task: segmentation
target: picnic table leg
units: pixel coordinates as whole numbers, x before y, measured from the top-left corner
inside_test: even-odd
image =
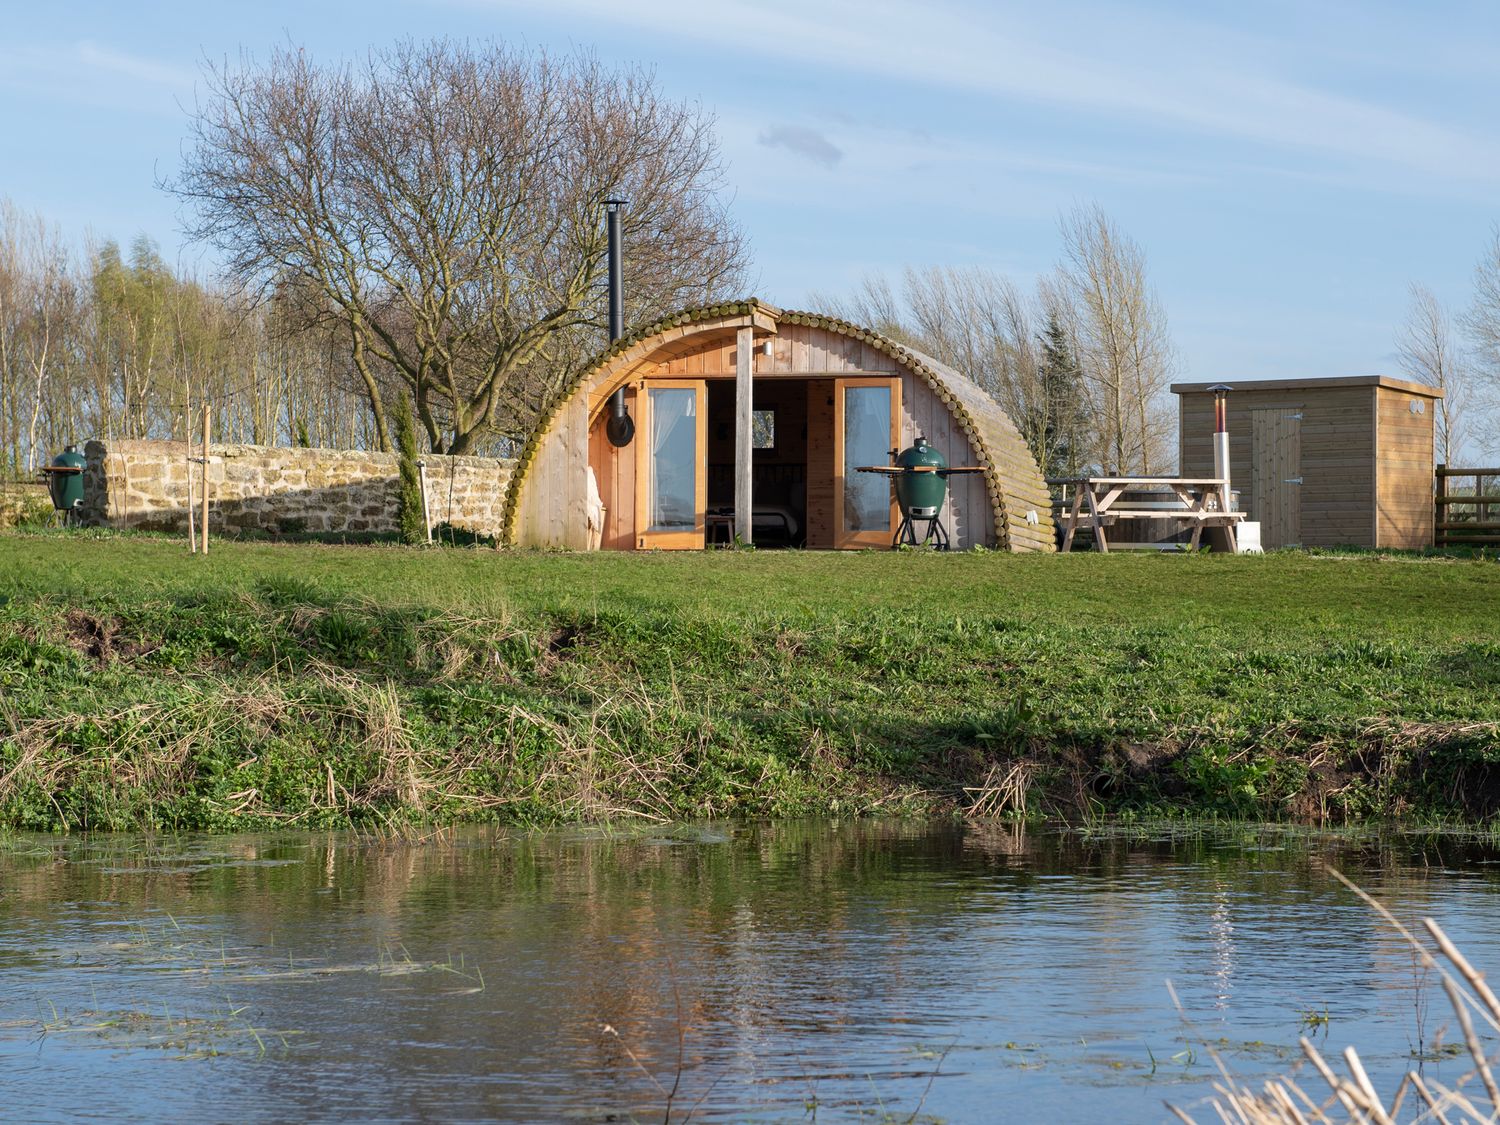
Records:
[[[1108,546],[1103,523],[1097,501],[1091,487],[1087,494],[1090,511],[1096,550],[1101,553],[1108,553]]]
[[[1070,552],[1073,540],[1081,510],[1083,493],[1081,487],[1076,487],[1061,550],[1064,554]]]
[[[1238,554],[1237,539],[1234,522],[1232,520],[1225,523],[1224,527],[1229,551],[1232,554]]]
[[[1196,552],[1199,548],[1204,524],[1202,520],[1198,518],[1195,522],[1194,528],[1190,540],[1190,550]]]

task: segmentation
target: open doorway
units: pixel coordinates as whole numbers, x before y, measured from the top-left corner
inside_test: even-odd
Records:
[[[755,379],[753,392],[752,459],[752,540],[758,548],[804,546],[807,538],[808,384],[807,379]],[[708,544],[723,543],[729,538],[729,518],[734,515],[735,422],[735,385],[732,379],[712,379],[707,382]]]

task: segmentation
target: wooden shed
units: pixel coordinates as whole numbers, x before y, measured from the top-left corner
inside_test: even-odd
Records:
[[[592,488],[605,508],[597,544],[605,549],[697,548],[738,535],[757,544],[849,549],[890,546],[899,520],[888,478],[855,472],[859,465],[889,465],[891,454],[924,435],[955,466],[983,466],[983,473],[953,476],[942,516],[955,548],[982,546],[1017,551],[1053,551],[1054,535],[1047,489],[1019,431],[989,395],[965,376],[882,335],[828,316],[787,311],[751,300],[681,312],[628,334],[582,370],[557,398],[524,447],[506,499],[505,540],[519,546],[588,549]],[[636,429],[633,440],[619,448],[605,434],[611,395],[621,387]]]
[[[1240,509],[1261,523],[1262,545],[1268,548],[1297,545],[1420,548],[1432,545],[1434,528],[1434,403],[1442,392],[1429,386],[1386,376],[1236,382],[1228,396],[1231,486],[1239,492]],[[1176,384],[1170,389],[1179,396],[1179,444],[1181,472],[1188,477],[1213,474],[1213,396],[1208,383]]]

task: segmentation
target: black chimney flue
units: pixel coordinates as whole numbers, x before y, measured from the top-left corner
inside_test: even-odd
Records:
[[[612,197],[606,200],[608,255],[608,324],[609,342],[613,345],[623,334],[623,303],[621,210],[627,200]],[[626,407],[624,387],[614,392],[611,398],[610,416],[606,424],[606,434],[612,445],[623,448],[633,439],[635,427]]]

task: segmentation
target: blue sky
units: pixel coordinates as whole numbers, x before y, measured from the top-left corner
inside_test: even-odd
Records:
[[[591,47],[605,60],[651,65],[669,94],[700,102],[717,117],[737,217],[753,243],[759,296],[790,307],[852,288],[864,273],[929,265],[985,265],[1027,282],[1058,258],[1057,215],[1078,202],[1097,202],[1146,249],[1151,276],[1168,311],[1184,380],[1395,372],[1393,332],[1405,314],[1408,282],[1423,281],[1455,309],[1469,301],[1471,272],[1500,210],[1500,143],[1492,119],[1499,91],[1500,4],[1305,3],[923,3],[762,0],[550,0],[413,0],[403,3],[7,3],[0,57],[0,110],[8,158],[0,168],[0,194],[59,223],[71,235],[156,239],[167,256],[208,272],[213,262],[181,242],[174,203],[153,185],[175,170],[202,62],[292,41],[329,60],[404,36],[501,37],[555,49]]]

